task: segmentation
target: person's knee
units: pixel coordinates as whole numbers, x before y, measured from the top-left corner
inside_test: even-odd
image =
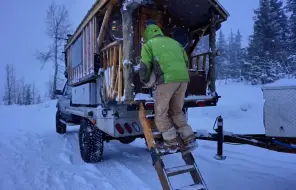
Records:
[[[170,120],[166,117],[155,117],[155,121],[154,119],[157,129],[161,132],[167,131],[173,126]]]

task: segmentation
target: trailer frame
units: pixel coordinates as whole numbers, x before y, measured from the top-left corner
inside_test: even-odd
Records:
[[[223,148],[223,144],[245,145],[249,145],[278,152],[296,154],[296,138],[279,137],[275,137],[267,136],[264,134],[237,134],[230,132],[224,130],[223,120],[222,116],[218,116],[215,121],[213,128],[215,132],[211,133],[204,130],[198,130],[194,132],[197,140],[213,141],[217,142],[217,152],[214,159],[220,160],[224,160],[227,158],[223,153],[224,149]]]

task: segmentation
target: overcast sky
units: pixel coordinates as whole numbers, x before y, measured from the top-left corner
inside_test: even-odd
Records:
[[[1,43],[0,48],[0,97],[2,97],[4,90],[4,68],[7,63],[15,65],[17,77],[24,76],[26,81],[32,83],[34,80],[42,95],[46,92],[46,84],[53,70],[52,64],[48,63],[43,70],[40,70],[40,64],[34,57],[36,50],[46,50],[47,46],[50,42],[45,34],[45,26],[44,22],[46,14],[46,10],[51,1],[49,0],[8,0],[0,0],[0,24],[1,22],[0,39]],[[259,0],[220,0],[221,4],[226,8],[230,14],[229,20],[222,26],[223,32],[227,34],[233,29],[234,33],[239,28],[243,36],[243,42],[246,46],[248,37],[252,33],[253,27],[253,10],[259,6]],[[67,7],[69,11],[71,23],[75,29],[95,1],[96,0],[58,0],[57,3],[64,3]]]

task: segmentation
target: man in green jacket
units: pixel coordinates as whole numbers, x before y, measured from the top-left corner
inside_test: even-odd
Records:
[[[185,148],[181,150],[184,153],[191,151],[197,147],[195,136],[191,128],[187,123],[186,118],[182,110],[188,83],[190,80],[187,66],[188,64],[188,58],[186,53],[180,43],[173,39],[165,36],[159,27],[155,24],[150,24],[146,27],[144,39],[145,40],[141,52],[141,60],[139,73],[141,81],[146,84],[149,80],[152,72],[154,72],[156,79],[156,85],[157,87],[154,95],[155,103],[155,122],[158,129],[162,134],[164,141],[164,145],[157,148],[161,151],[166,152],[175,152],[181,149],[180,148],[176,139],[178,131],[184,142]]]

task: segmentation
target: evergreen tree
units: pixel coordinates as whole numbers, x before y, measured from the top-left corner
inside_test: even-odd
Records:
[[[288,39],[288,35],[289,31],[288,30],[288,19],[285,13],[282,0],[270,0],[270,19],[272,27],[272,29],[270,32],[270,34],[272,46],[271,52],[273,60],[282,63],[286,61],[288,49],[287,46]]]
[[[242,36],[239,29],[238,28],[236,35],[235,34],[234,44],[235,48],[240,49],[242,48]]]
[[[31,85],[26,85],[25,90],[25,98],[24,103],[25,105],[29,105],[32,104],[33,100],[32,98],[32,94]]]
[[[228,49],[228,53],[229,57],[228,62],[229,60],[228,73],[228,77],[231,78],[238,78],[239,74],[239,68],[237,55],[238,53],[237,45],[235,41],[235,36],[231,29],[231,32],[229,36]]]
[[[262,83],[271,82],[278,77],[276,76],[280,70],[281,66],[285,65],[287,60],[287,50],[286,48],[288,30],[287,25],[287,17],[284,12],[283,4],[282,0],[260,0],[259,8],[253,12],[255,13],[254,22],[253,35],[250,37],[248,51],[248,58],[250,63],[252,63],[252,71],[253,69],[252,77],[256,80],[260,79]]]
[[[296,76],[296,0],[287,0],[287,10],[289,11],[290,15],[288,24],[289,32],[288,45],[289,43],[289,54],[290,54],[287,66],[288,73],[290,74],[294,73]]]
[[[248,51],[248,53],[249,59],[253,61],[257,56],[261,58],[262,60],[267,55],[270,50],[270,42],[271,40],[269,36],[269,32],[272,28],[269,15],[270,11],[269,0],[260,0],[259,4],[259,8],[254,11],[255,16],[254,17],[253,35],[250,36]]]
[[[239,29],[238,29],[236,34],[234,38],[233,47],[234,57],[234,61],[235,67],[237,71],[236,70],[236,75],[237,77],[241,76],[241,71],[243,64],[244,60],[243,59],[242,40],[242,36]]]
[[[296,55],[296,0],[287,0],[287,8],[290,14],[288,25],[290,33],[289,37],[289,41],[290,49],[293,51],[292,54]]]
[[[217,67],[216,72],[218,80],[219,79],[227,78],[227,74],[226,71],[228,67],[228,47],[225,37],[225,36],[221,29],[219,32],[217,43],[217,49],[219,49],[221,54],[219,57],[218,55],[216,59]]]
[[[36,104],[40,104],[41,102],[41,95],[39,93],[36,100]]]

